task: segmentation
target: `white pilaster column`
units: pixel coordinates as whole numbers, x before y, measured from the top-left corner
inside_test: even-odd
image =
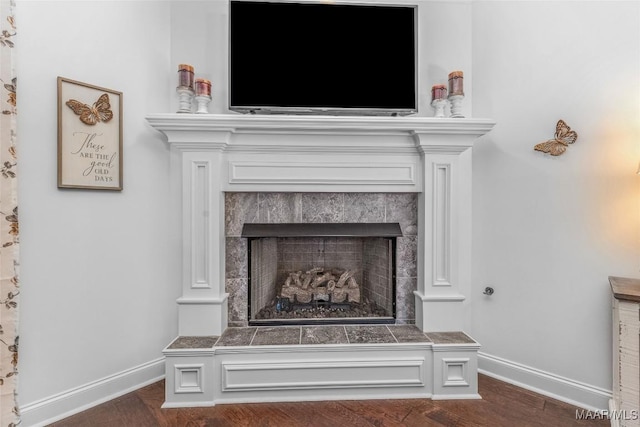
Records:
[[[418,284],[415,293],[416,323],[419,328],[425,331],[454,331],[467,330],[469,326],[469,313],[467,308],[469,303],[471,260],[471,204],[472,200],[471,175],[471,147],[477,135],[457,135],[454,144],[443,144],[443,135],[427,134],[416,135],[417,143],[422,154],[424,192],[419,196],[418,216],[419,220],[418,259]]]
[[[221,172],[223,168],[223,153],[228,141],[230,133],[224,130],[219,132],[210,132],[200,135],[190,135],[188,140],[180,140],[180,133],[165,132],[169,140],[176,164],[172,169],[172,176],[181,182],[180,195],[175,199],[182,201],[182,295],[178,300],[179,336],[199,336],[220,335],[227,326],[228,305],[227,301],[228,295],[225,291],[224,196]]]

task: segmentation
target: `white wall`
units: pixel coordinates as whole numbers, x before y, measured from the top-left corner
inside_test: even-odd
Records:
[[[465,70],[465,87],[466,97],[463,106],[463,114],[471,116],[472,97],[471,50],[471,14],[472,2],[468,0],[402,0],[397,3],[414,5],[418,6],[418,24],[419,96],[418,103],[419,115],[432,116],[433,112],[431,105],[431,87],[435,84],[447,84],[448,73],[455,70]],[[228,0],[181,0],[171,2],[172,31],[171,46],[172,60],[177,73],[177,64],[186,63],[194,66],[196,77],[203,77],[212,80],[212,101],[208,108],[211,113],[228,113],[228,72],[227,68],[228,48],[228,31],[229,13]],[[387,0],[361,0],[356,2],[369,4],[384,3],[394,3]],[[178,107],[177,97],[172,99],[171,111],[176,111]],[[317,0],[296,0],[300,2],[313,2]],[[338,2],[349,2],[352,0],[339,0]]]
[[[169,150],[143,117],[152,112],[167,111],[177,75],[170,61],[170,18],[168,2],[132,1],[17,1],[18,43],[18,85],[19,192],[21,233],[21,276],[19,398],[26,426],[63,409],[111,393],[122,393],[121,388],[164,375],[161,350],[177,335],[177,311],[175,300],[180,294],[178,223],[171,221],[169,193]],[[124,191],[118,192],[57,189],[57,118],[56,80],[57,75],[124,92]]]
[[[606,400],[597,391],[611,391],[611,320],[609,275],[640,277],[640,178],[635,174],[640,158],[640,3],[607,1],[474,1],[473,8],[474,116],[495,118],[497,126],[474,147],[474,252],[473,335],[482,345],[482,352],[492,356],[481,360],[480,365],[489,371],[583,404],[604,407]],[[533,150],[534,145],[553,137],[557,120],[564,119],[580,136],[562,157],[553,158]],[[481,292],[487,284],[496,288],[493,297],[483,296]],[[589,392],[578,389],[584,384]]]
[[[193,66],[196,78],[202,77],[212,81],[212,100],[209,106],[210,113],[228,113],[227,76],[227,65],[228,51],[227,46],[228,20],[228,0],[202,0],[198,1],[182,0],[170,2],[172,24],[171,29],[171,58],[177,74],[178,64],[185,63]],[[178,111],[178,98],[173,96],[170,111]]]
[[[177,333],[176,299],[179,295],[179,235],[168,191],[169,154],[156,133],[144,123],[146,113],[176,111],[175,83],[178,62],[193,63],[197,75],[214,80],[212,113],[226,110],[226,47],[217,37],[226,34],[226,18],[221,1],[206,2],[120,1],[18,1],[19,123],[21,248],[20,403],[26,409],[25,425],[59,408],[105,383],[120,385],[125,383],[111,376],[123,372],[160,373],[161,350]],[[640,250],[640,184],[634,172],[640,159],[640,40],[640,6],[637,2],[507,1],[419,2],[434,9],[428,30],[422,29],[421,114],[429,115],[429,89],[454,69],[465,70],[466,114],[495,119],[499,125],[474,148],[474,279],[472,335],[482,344],[484,353],[516,364],[484,364],[502,373],[516,374],[509,366],[522,365],[592,389],[611,389],[608,275],[639,276]],[[56,76],[62,76],[124,92],[124,189],[121,193],[63,190],[56,188]],[[533,145],[552,137],[557,119],[564,118],[581,136],[565,155],[554,159],[533,151]],[[496,287],[491,299],[480,294],[486,284]]]

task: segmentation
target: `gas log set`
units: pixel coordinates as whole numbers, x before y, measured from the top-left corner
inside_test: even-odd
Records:
[[[339,302],[360,302],[361,297],[360,286],[354,277],[354,271],[335,268],[331,269],[326,269],[317,267],[303,273],[302,271],[290,272],[281,289],[280,296],[292,300],[307,303],[314,300]]]
[[[255,318],[262,319],[290,318],[369,317],[387,316],[386,311],[373,302],[369,302],[361,296],[361,286],[356,280],[354,271],[337,268],[328,269],[316,267],[304,272],[302,271],[289,272],[275,301],[270,306],[263,308]]]

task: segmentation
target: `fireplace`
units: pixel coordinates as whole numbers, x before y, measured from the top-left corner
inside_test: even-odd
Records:
[[[228,326],[241,327],[251,324],[268,324],[267,319],[257,319],[255,315],[277,297],[275,290],[268,292],[256,287],[255,278],[269,277],[282,286],[290,273],[305,275],[314,268],[361,270],[360,276],[353,279],[359,284],[373,282],[379,284],[371,291],[381,295],[386,292],[389,296],[386,300],[377,296],[374,300],[387,313],[370,316],[360,313],[358,318],[375,317],[370,323],[415,324],[415,292],[417,288],[418,193],[338,192],[226,192],[224,196],[225,226],[225,287],[228,294]],[[345,258],[340,253],[357,254],[365,262],[376,263],[376,270],[357,265],[342,266],[332,260]],[[388,263],[393,262],[395,266],[386,268],[388,274],[383,293],[382,257]],[[251,243],[255,248],[249,248],[249,239],[260,239],[265,241]],[[262,262],[253,258],[263,252]],[[284,258],[289,257],[290,265],[283,265]],[[396,246],[389,255],[389,244]],[[260,274],[253,270],[261,264]],[[284,252],[294,251],[292,258]],[[282,267],[277,271],[278,258]],[[256,302],[256,295],[262,295],[261,299]],[[362,295],[371,301],[371,295]],[[328,305],[320,303],[322,310]],[[364,277],[365,271],[372,276]],[[273,282],[266,286],[273,288]]]
[[[396,257],[397,238],[402,236],[400,223],[341,223],[335,224],[315,223],[256,224],[248,223],[243,226],[242,237],[248,238],[248,325],[339,324],[395,323]]]
[[[165,407],[206,406],[222,403],[358,398],[477,398],[477,343],[462,333],[471,325],[471,153],[474,142],[495,124],[488,119],[411,117],[260,116],[221,114],[159,114],[147,117],[150,124],[165,134],[170,148],[171,191],[176,201],[174,213],[181,225],[182,270],[178,306],[178,340],[164,350],[167,382]],[[243,224],[322,223],[335,224],[377,222],[401,224],[402,237],[396,237],[395,325],[249,326],[248,237],[242,237]],[[315,345],[301,342],[307,328],[342,328],[348,342]],[[395,334],[408,328],[422,336],[426,332],[444,335],[441,341],[401,341]],[[363,330],[382,328],[389,339],[359,343],[358,338]],[[267,332],[298,341],[263,345],[259,338]],[[219,337],[226,334],[247,339],[243,344],[215,345]],[[350,266],[324,264],[323,268],[339,279]],[[305,273],[317,267],[312,264],[291,269]],[[331,236],[321,247],[338,243],[339,236]],[[280,251],[262,249],[268,258]],[[278,266],[266,275],[278,276]],[[281,245],[271,242],[257,245]]]
[[[242,224],[262,222],[353,222],[347,215],[361,215],[355,221],[372,221],[369,216],[386,215],[382,222],[394,221],[398,210],[390,203],[385,204],[384,214],[372,208],[361,212],[353,211],[353,199],[384,196],[386,201],[411,195],[416,207],[411,236],[415,269],[403,268],[399,254],[397,271],[405,274],[406,287],[398,280],[396,288],[396,324],[403,308],[407,313],[401,317],[424,331],[456,331],[468,329],[471,321],[469,306],[471,283],[471,154],[473,143],[495,125],[488,119],[441,119],[417,116],[407,117],[263,116],[219,114],[198,115],[158,114],[146,118],[151,125],[166,135],[171,155],[172,192],[177,202],[175,212],[182,228],[182,293],[178,300],[178,335],[183,336],[220,336],[228,326],[247,326],[247,302],[246,243],[240,235]],[[262,202],[257,201],[258,194],[274,194]],[[237,195],[239,202],[227,207],[229,199]],[[403,236],[409,235],[403,224]],[[270,209],[279,204],[283,209]]]

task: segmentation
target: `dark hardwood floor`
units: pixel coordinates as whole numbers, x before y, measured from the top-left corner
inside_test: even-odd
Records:
[[[304,402],[282,403],[227,404],[207,408],[161,409],[164,397],[164,381],[158,382],[53,424],[56,427],[99,427],[103,426],[134,427],[157,426],[176,427],[234,427],[238,426],[255,427],[350,427],[421,426],[448,427],[458,426],[517,427],[538,426],[551,427],[574,426],[609,426],[608,420],[577,420],[575,407],[511,385],[483,375],[479,375],[479,390],[483,400],[434,401],[427,399]]]

